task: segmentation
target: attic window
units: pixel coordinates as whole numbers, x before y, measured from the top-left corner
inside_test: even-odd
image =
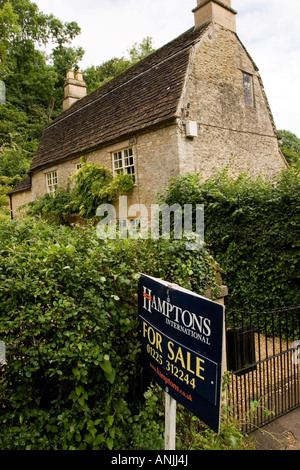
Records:
[[[128,148],[126,149],[115,152],[113,152],[113,170],[114,176],[116,176],[120,174],[131,174],[135,182],[135,172],[134,159],[133,150],[132,148]]]
[[[254,102],[253,83],[253,77],[250,73],[243,72],[243,81],[244,97],[246,106],[253,107],[254,107]]]
[[[46,174],[46,180],[47,190],[48,194],[53,195],[54,195],[56,190],[57,184],[57,173],[58,172],[54,171]]]

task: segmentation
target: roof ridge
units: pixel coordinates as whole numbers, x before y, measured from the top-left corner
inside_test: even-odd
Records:
[[[190,53],[193,48],[205,34],[210,22],[198,28],[193,27],[132,66],[128,69],[75,103],[45,128],[36,153],[30,167],[31,172],[37,171],[37,168],[48,166],[83,153],[94,150],[107,143],[158,124],[175,119],[190,57]]]

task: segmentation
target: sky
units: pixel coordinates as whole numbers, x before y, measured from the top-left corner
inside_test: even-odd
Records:
[[[80,65],[82,70],[93,65],[97,66],[113,57],[123,57],[134,43],[139,43],[147,36],[152,37],[154,48],[159,48],[195,25],[192,10],[197,4],[197,0],[50,0],[33,0],[44,13],[53,13],[56,17],[65,22],[76,21],[81,28],[81,33],[72,44],[83,47],[86,53]],[[298,21],[300,14],[300,0],[232,0],[231,5],[237,12],[237,34],[259,69],[277,129],[284,129],[293,132],[300,138],[300,88],[299,84],[300,70],[300,31]]]

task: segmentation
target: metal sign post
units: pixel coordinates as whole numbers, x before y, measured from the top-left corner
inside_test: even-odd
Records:
[[[177,403],[166,391],[165,393],[165,450],[176,450],[176,407]]]

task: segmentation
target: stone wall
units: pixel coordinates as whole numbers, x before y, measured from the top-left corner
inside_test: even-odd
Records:
[[[157,129],[153,132],[146,132],[130,139],[118,143],[93,152],[85,156],[87,163],[96,163],[104,166],[112,172],[112,152],[130,147],[133,148],[135,163],[136,179],[137,183],[134,187],[132,194],[128,198],[128,205],[137,204],[145,204],[150,215],[151,204],[156,202],[156,195],[163,187],[168,185],[169,180],[173,177],[177,176],[179,172],[179,166],[178,143],[179,133],[177,124]],[[70,176],[76,172],[76,164],[80,162],[80,157],[47,168],[32,175],[32,199],[35,200],[41,197],[47,192],[46,181],[46,173],[57,171],[58,183],[59,186],[66,186],[70,181]]]
[[[32,201],[32,194],[30,190],[26,190],[21,192],[15,193],[11,195],[11,209],[13,214],[13,218],[16,219],[22,216],[22,215],[26,210],[26,204],[27,204]]]

